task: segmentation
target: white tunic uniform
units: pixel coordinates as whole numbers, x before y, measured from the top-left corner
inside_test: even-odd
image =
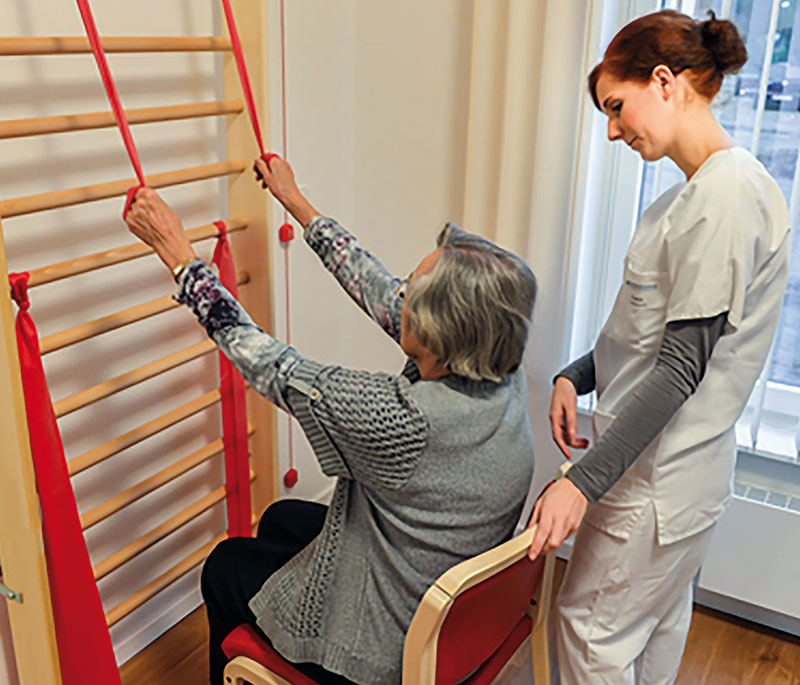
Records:
[[[691,612],[690,582],[700,567],[712,525],[723,513],[730,498],[736,445],[734,428],[768,355],[779,318],[789,263],[789,217],[781,190],[755,157],[740,147],[713,153],[689,180],[668,190],[643,214],[626,257],[624,281],[610,315],[597,340],[594,353],[598,399],[594,420],[595,438],[608,427],[632,391],[653,367],[667,322],[712,317],[726,311],[728,323],[711,356],[702,382],[654,441],[600,501],[589,507],[576,543],[559,602],[559,654],[563,683],[670,682],[677,670]]]

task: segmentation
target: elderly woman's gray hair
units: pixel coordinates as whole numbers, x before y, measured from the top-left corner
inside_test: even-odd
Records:
[[[507,374],[516,370],[521,362],[526,342],[536,294],[536,282],[532,271],[522,259],[478,236],[468,233],[448,223],[438,236],[437,246],[443,251],[432,271],[412,282],[406,295],[406,312],[409,328],[423,346],[435,354],[441,364],[453,373],[477,380],[490,380],[498,382]]]

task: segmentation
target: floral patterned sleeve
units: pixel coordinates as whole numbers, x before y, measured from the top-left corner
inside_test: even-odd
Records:
[[[222,284],[214,273],[200,258],[192,261],[181,276],[179,292],[175,296],[176,301],[189,306],[209,335],[247,381],[255,390],[286,411],[291,411],[286,402],[287,383],[293,371],[303,358],[294,348],[275,339],[256,325],[239,303]]]
[[[301,356],[297,351],[261,330],[203,261],[195,258],[181,274],[176,300],[189,306],[212,339],[254,389],[281,408],[295,416],[306,434],[323,471],[328,476],[354,479],[376,488],[395,489],[402,487],[413,474],[427,443],[428,423],[426,416],[409,395],[412,379],[407,372],[399,376],[327,366]]]
[[[304,238],[345,290],[367,315],[380,325],[393,339],[399,342],[401,329],[401,316],[402,300],[395,294],[402,280],[392,276],[378,260],[359,243],[357,239],[334,220],[320,215],[313,218],[304,229]]]

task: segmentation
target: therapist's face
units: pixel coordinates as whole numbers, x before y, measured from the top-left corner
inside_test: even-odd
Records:
[[[608,137],[610,141],[622,140],[646,161],[654,161],[668,154],[675,129],[673,102],[674,82],[675,78],[667,67],[656,67],[649,82],[621,81],[606,73],[602,73],[596,84],[596,94],[603,111],[608,117]]]

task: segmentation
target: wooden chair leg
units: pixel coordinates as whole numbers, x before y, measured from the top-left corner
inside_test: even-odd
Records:
[[[552,588],[556,557],[552,551],[546,558],[538,599],[538,609],[531,633],[532,667],[535,685],[550,685],[551,679],[548,637],[548,627],[549,617],[552,601]]]
[[[291,685],[291,683],[283,678],[269,671],[262,665],[246,657],[241,656],[234,659],[226,665],[224,672],[224,679],[225,685],[245,685],[249,683],[253,685]]]

